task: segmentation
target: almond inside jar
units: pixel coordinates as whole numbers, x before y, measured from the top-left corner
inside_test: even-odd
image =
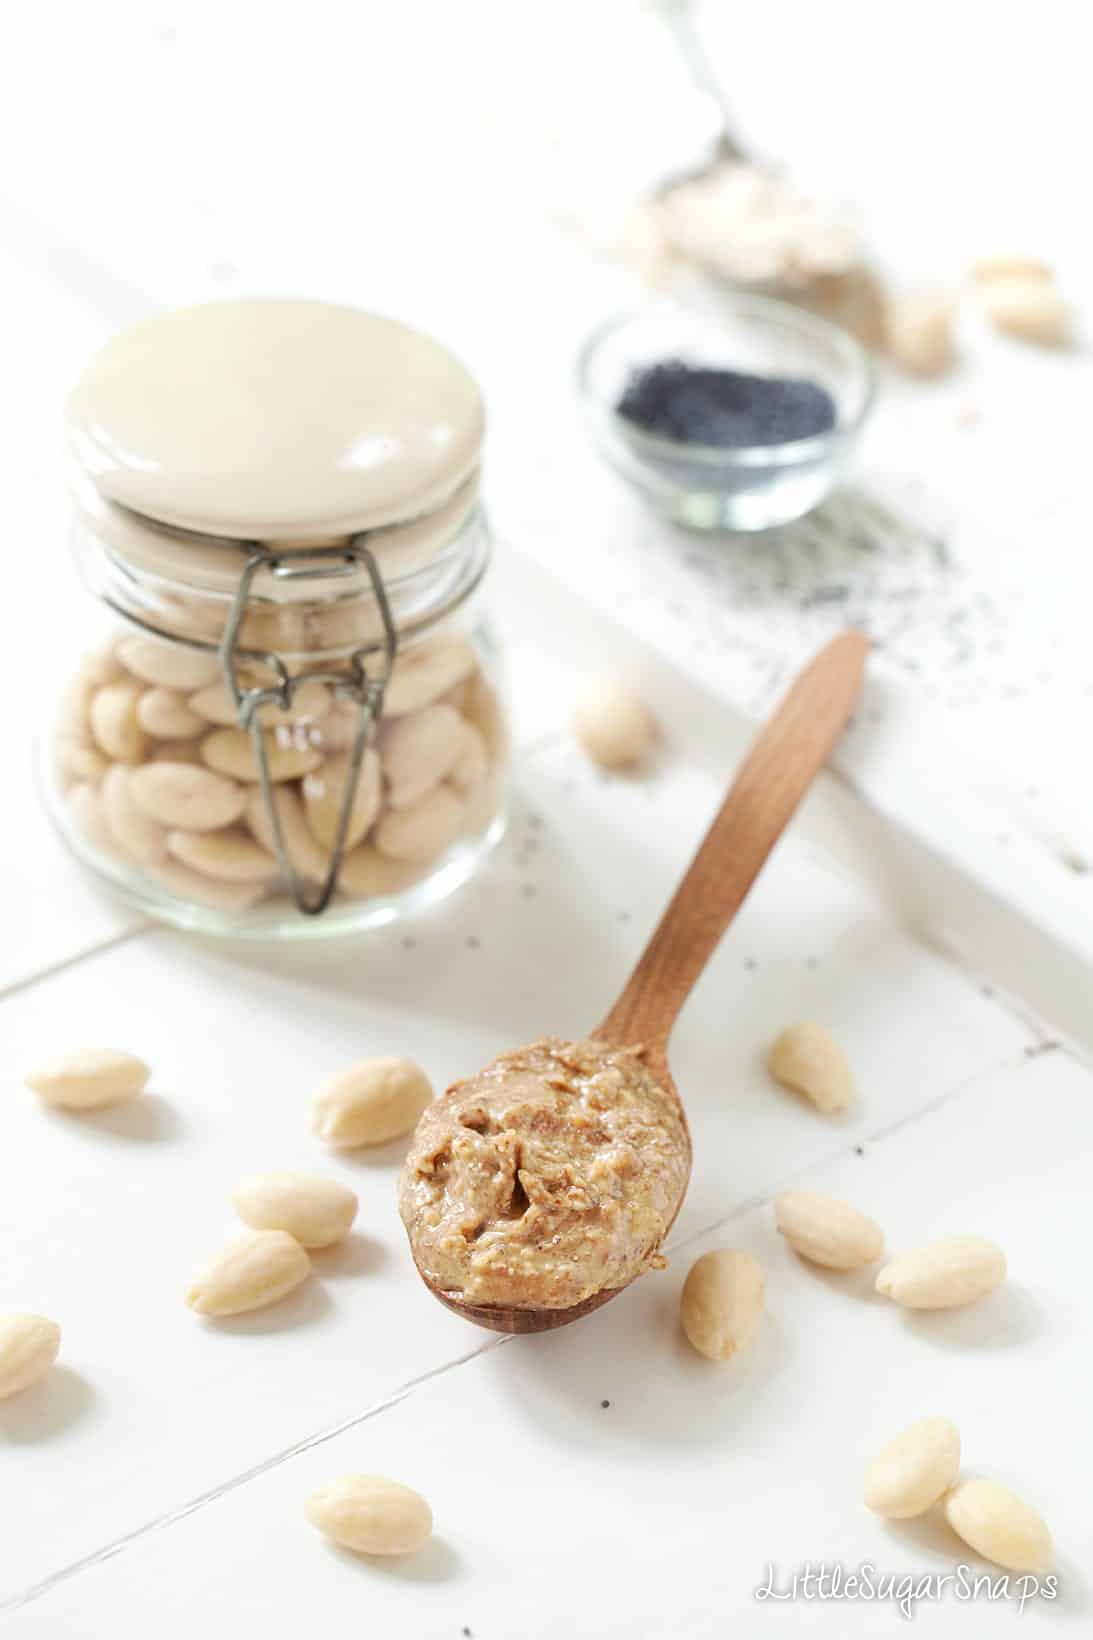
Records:
[[[686,1186],[690,1150],[682,1113],[672,1090],[659,1083],[643,1060],[641,1048],[620,1048],[600,1042],[547,1039],[499,1057],[477,1074],[452,1086],[422,1115],[400,1182],[400,1209],[417,1266],[429,1284],[464,1304],[529,1309],[565,1309],[603,1291],[620,1288],[660,1262],[659,1249]]]

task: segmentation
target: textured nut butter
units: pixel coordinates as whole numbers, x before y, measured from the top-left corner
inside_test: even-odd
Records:
[[[550,1038],[501,1056],[473,1077],[455,1084],[422,1115],[400,1182],[400,1209],[418,1268],[432,1285],[470,1305],[565,1309],[603,1290],[621,1287],[659,1261],[659,1248],[685,1188],[690,1150],[678,1102],[650,1073],[639,1048],[623,1049],[593,1041],[567,1042]]]

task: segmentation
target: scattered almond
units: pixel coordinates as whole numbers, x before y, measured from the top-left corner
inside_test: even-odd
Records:
[[[420,1550],[432,1533],[432,1515],[428,1505],[418,1493],[401,1484],[383,1477],[353,1474],[343,1477],[317,1490],[306,1502],[305,1512],[309,1521],[334,1542],[355,1552],[383,1556],[408,1554]]]
[[[953,353],[953,329],[955,302],[950,291],[932,291],[917,294],[895,301],[889,306],[886,317],[886,343],[891,356],[905,369],[919,376],[930,377],[939,375],[951,364]]]
[[[423,1071],[411,1061],[394,1057],[379,1057],[360,1062],[331,1078],[318,1092],[312,1106],[312,1128],[316,1134],[338,1148],[355,1148],[382,1144],[409,1132],[433,1097],[433,1091]]]
[[[856,1091],[850,1067],[842,1050],[827,1030],[817,1023],[805,1022],[787,1028],[778,1036],[769,1052],[767,1064],[771,1076],[782,1085],[805,1096],[823,1113],[834,1113],[847,1108],[855,1101]]]
[[[1038,1512],[1003,1485],[987,1479],[972,1479],[959,1484],[946,1497],[944,1511],[949,1524],[959,1537],[984,1558],[1008,1570],[1043,1574],[1051,1568],[1054,1556],[1050,1532]]]
[[[26,1084],[51,1106],[76,1110],[91,1110],[103,1108],[133,1099],[144,1089],[150,1074],[149,1068],[143,1061],[121,1050],[101,1048],[79,1050],[62,1055],[25,1076]]]
[[[55,1322],[39,1315],[26,1313],[0,1314],[0,1401],[25,1389],[42,1379],[57,1357],[61,1336],[60,1329]]]
[[[680,1321],[685,1335],[696,1350],[710,1360],[728,1361],[745,1348],[756,1331],[763,1309],[764,1283],[762,1268],[751,1254],[735,1250],[722,1249],[705,1253],[693,1264],[682,1289],[680,1304]]]
[[[813,1263],[836,1270],[853,1270],[875,1261],[883,1253],[884,1237],[880,1228],[874,1221],[845,1202],[809,1190],[782,1193],[774,1202],[777,1227],[798,1254]]]
[[[284,1230],[305,1248],[316,1249],[327,1247],[342,1239],[349,1231],[358,1210],[358,1198],[351,1189],[334,1179],[293,1172],[273,1172],[244,1178],[233,1192],[232,1201],[241,1218],[255,1230]]]
[[[1061,345],[1067,338],[1070,314],[1068,306],[1054,281],[1021,277],[994,278],[981,286],[980,296],[987,315],[996,329],[1029,341],[1045,345]]]
[[[267,1306],[286,1296],[306,1278],[312,1268],[307,1253],[295,1238],[283,1231],[270,1229],[248,1233],[232,1240],[197,1274],[186,1293],[186,1303],[200,1314],[216,1317],[227,1317]]]
[[[918,1516],[930,1509],[955,1482],[959,1469],[961,1453],[960,1438],[956,1426],[947,1418],[935,1417],[921,1420],[908,1427],[886,1444],[867,1467],[864,1484],[864,1500],[867,1507],[886,1518],[901,1519]]]
[[[1018,278],[1036,281],[1053,282],[1054,276],[1052,267],[1041,259],[1018,253],[995,253],[975,259],[971,267],[972,278],[978,283],[986,283],[998,279]]]
[[[636,764],[647,754],[655,735],[654,723],[646,707],[634,693],[616,680],[602,679],[589,684],[574,706],[572,722],[575,735],[589,756],[602,767],[613,770],[628,768]]]
[[[980,1299],[1000,1284],[1006,1275],[1006,1259],[1001,1249],[989,1239],[970,1235],[949,1235],[901,1256],[878,1272],[875,1285],[877,1291],[905,1307],[915,1309],[941,1309],[959,1307]]]

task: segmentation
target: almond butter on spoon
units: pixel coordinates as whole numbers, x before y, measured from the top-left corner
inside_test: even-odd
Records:
[[[400,1182],[400,1209],[419,1274],[436,1297],[455,1312],[492,1330],[523,1333],[562,1326],[610,1300],[641,1274],[664,1263],[659,1250],[680,1208],[690,1174],[691,1142],[685,1113],[668,1065],[668,1041],[675,1017],[850,715],[861,681],[868,644],[850,632],[828,645],[802,674],[744,762],[686,875],[617,1002],[591,1036],[574,1041],[550,1037],[500,1057],[476,1075],[454,1085],[421,1116]]]

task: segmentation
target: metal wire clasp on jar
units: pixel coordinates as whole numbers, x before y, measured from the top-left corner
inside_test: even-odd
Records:
[[[307,916],[324,912],[337,886],[362,775],[365,753],[381,713],[385,691],[393,671],[399,641],[382,579],[372,554],[360,538],[330,556],[327,564],[315,561],[321,556],[306,548],[272,553],[255,543],[245,566],[220,650],[220,661],[237,710],[240,727],[249,732],[275,855],[297,908]],[[276,801],[260,708],[270,704],[289,714],[298,694],[307,683],[330,686],[335,699],[354,702],[360,708],[334,825],[329,861],[323,882],[313,889],[295,866],[287,845],[284,823]],[[350,655],[346,672],[311,670],[292,675],[279,655],[271,652],[257,653],[238,647],[251,585],[259,570],[284,579],[338,578],[351,572],[355,566],[363,566],[368,575],[383,624],[383,665],[378,677],[370,678],[366,670],[367,648],[358,648]],[[248,661],[276,672],[277,683],[266,686],[241,682],[240,664]]]

